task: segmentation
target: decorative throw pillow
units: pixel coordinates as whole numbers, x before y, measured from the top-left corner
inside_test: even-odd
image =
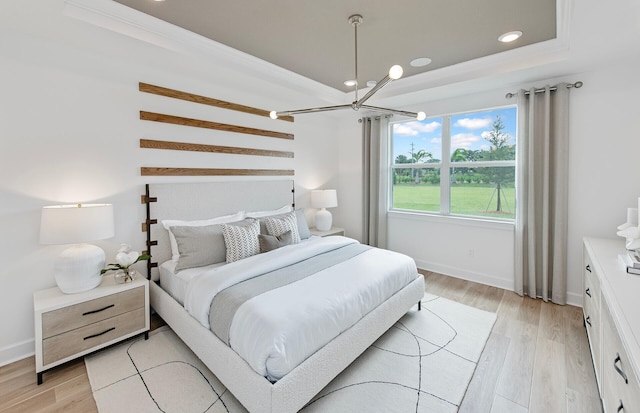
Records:
[[[194,220],[190,221],[182,220],[163,220],[162,223],[163,227],[168,230],[169,234],[171,251],[172,253],[172,260],[177,262],[179,258],[179,253],[177,243],[175,237],[170,229],[175,226],[193,226],[193,227],[227,223],[240,221],[245,218],[245,211],[239,211],[234,214],[201,220]]]
[[[296,244],[300,242],[300,236],[298,231],[297,220],[295,212],[293,212],[277,217],[268,217],[264,218],[268,234],[273,236],[277,236],[282,234],[287,231],[291,231],[292,237],[292,243]]]
[[[243,225],[223,224],[222,231],[226,247],[226,262],[229,263],[233,262],[258,254],[260,251],[258,237],[260,230],[259,221],[253,220],[249,225]]]
[[[290,244],[292,243],[292,235],[291,231],[287,231],[282,234],[278,236],[266,235],[262,234],[258,234],[259,245],[260,249],[260,253],[268,252]]]
[[[179,253],[179,257],[175,269],[176,273],[184,269],[204,266],[226,261],[226,251],[224,239],[222,232],[222,225],[209,225],[207,226],[174,226],[170,228],[176,240]]]

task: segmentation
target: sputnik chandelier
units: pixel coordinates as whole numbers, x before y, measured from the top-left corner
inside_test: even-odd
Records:
[[[289,116],[293,115],[329,111],[350,108],[356,111],[362,108],[374,111],[392,113],[415,118],[418,120],[424,120],[427,115],[423,112],[413,112],[372,106],[363,104],[379,90],[391,81],[399,79],[403,74],[403,68],[399,65],[393,65],[386,76],[376,83],[362,98],[358,99],[358,39],[357,34],[358,26],[364,21],[361,15],[356,14],[349,17],[348,21],[354,27],[355,43],[355,79],[354,83],[355,89],[355,99],[352,103],[348,104],[284,111],[271,111],[270,116],[273,120],[281,116]]]

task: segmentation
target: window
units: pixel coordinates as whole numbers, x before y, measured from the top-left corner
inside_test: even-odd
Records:
[[[446,215],[471,216],[513,220],[515,216],[516,106],[430,118],[420,121],[396,122],[390,124],[392,187],[392,209],[416,211]]]

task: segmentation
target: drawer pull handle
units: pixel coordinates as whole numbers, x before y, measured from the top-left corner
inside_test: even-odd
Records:
[[[115,330],[115,327],[112,327],[108,329],[100,333],[99,333],[85,337],[84,338],[83,340],[87,340],[93,338],[103,335],[113,330]]]
[[[619,353],[616,353],[616,357],[614,360],[614,367],[618,374],[620,374],[624,380],[627,385],[628,383],[628,379],[626,374],[619,368],[617,363],[621,361],[621,357],[620,357]]]
[[[586,323],[591,327],[592,325],[590,320],[590,316],[587,316],[585,320]]]
[[[585,292],[589,297],[593,297],[592,296],[590,292],[590,288],[587,288],[585,291]]]
[[[100,312],[106,310],[115,306],[114,304],[110,304],[110,305],[104,307],[100,309],[89,311],[82,314],[84,316]]]
[[[619,403],[619,405],[617,409],[617,413],[619,413],[624,410],[624,408],[622,400],[620,400]]]

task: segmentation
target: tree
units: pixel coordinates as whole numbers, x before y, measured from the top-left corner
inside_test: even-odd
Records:
[[[403,168],[398,168],[394,170],[394,184],[405,181],[401,178],[407,177],[408,179],[409,173],[409,169]],[[395,160],[395,164],[407,164],[413,162],[406,156],[401,154],[396,156]]]
[[[484,139],[492,145],[489,151],[484,151],[483,156],[484,160],[494,161],[497,160],[510,160],[515,159],[515,145],[507,145],[511,138],[510,134],[503,133],[505,127],[500,116],[498,115],[492,125],[492,130],[488,132]],[[491,167],[487,170],[490,181],[496,183],[496,212],[500,212],[503,210],[502,205],[502,195],[504,194],[503,185],[514,181],[514,175],[511,168],[503,167]]]
[[[431,153],[426,151],[422,149],[415,151],[415,145],[413,142],[409,145],[411,146],[411,151],[409,152],[410,156],[411,163],[415,164],[423,162],[425,158],[428,159],[432,159],[433,157]],[[415,178],[415,184],[419,183],[419,172],[414,174],[414,170],[412,167],[411,172],[411,176]]]
[[[466,149],[462,148],[458,148],[452,153],[451,158],[452,165],[455,165],[455,162],[464,162],[468,160],[467,156],[466,155]],[[452,184],[456,184],[455,167],[456,166],[452,166],[451,181]]]

